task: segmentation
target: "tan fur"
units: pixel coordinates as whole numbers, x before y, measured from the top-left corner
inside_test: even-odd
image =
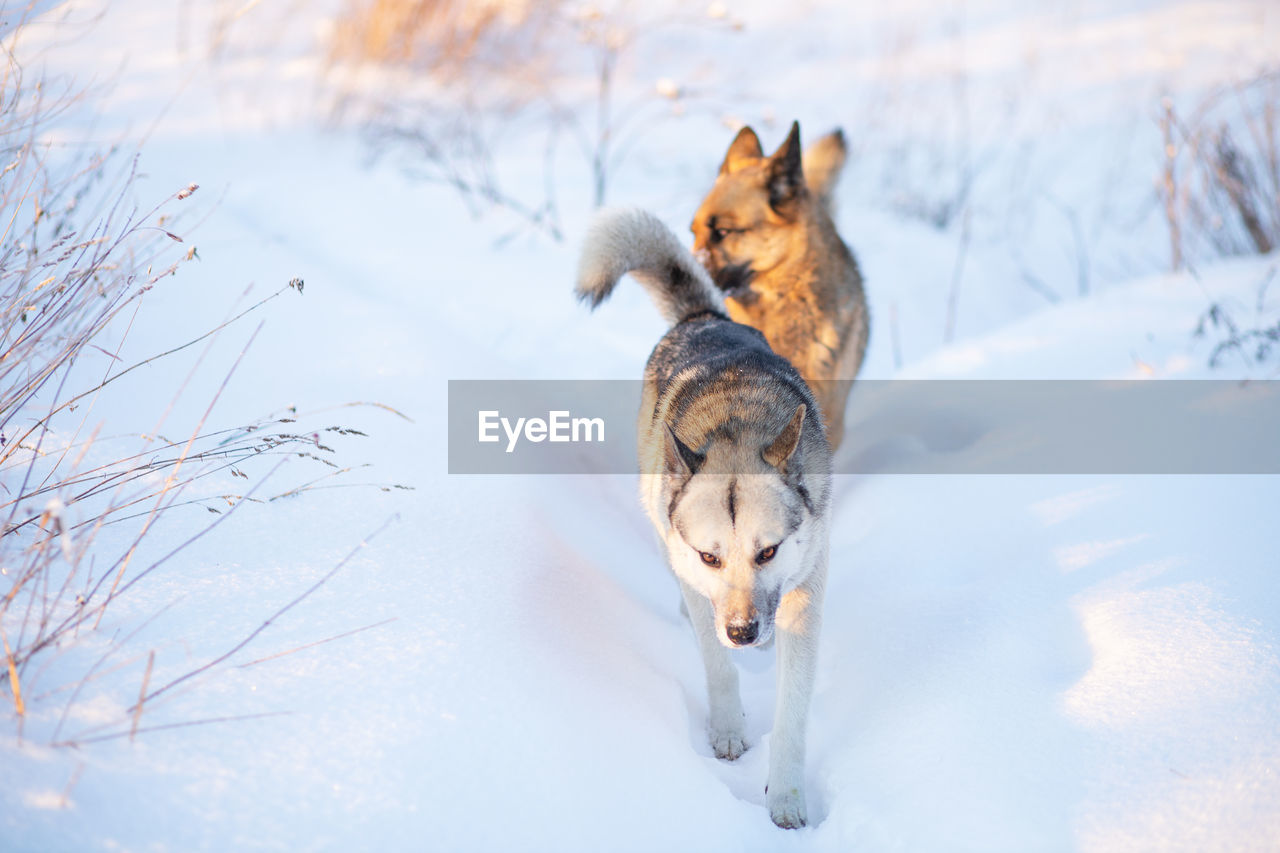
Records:
[[[802,155],[802,164],[805,181],[814,199],[822,205],[830,216],[834,217],[834,202],[832,193],[843,169],[847,156],[846,145],[841,130],[836,130],[811,143]]]
[[[730,145],[716,182],[695,215],[692,225],[695,252],[724,292],[730,318],[761,330],[774,351],[789,359],[811,385],[827,427],[827,435],[833,450],[842,440],[845,403],[865,353],[868,334],[868,317],[861,276],[853,256],[838,234],[831,217],[831,192],[845,160],[845,146],[839,130],[819,140],[801,157],[798,124],[793,124],[789,137],[772,156],[765,157],[754,131],[745,127]]]

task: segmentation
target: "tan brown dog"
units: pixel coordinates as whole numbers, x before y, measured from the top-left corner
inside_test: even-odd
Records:
[[[845,402],[866,350],[869,326],[861,275],[853,255],[838,235],[832,220],[831,192],[845,162],[845,144],[840,130],[821,138],[802,158],[798,123],[793,124],[787,139],[773,155],[765,158],[755,132],[745,126],[730,145],[716,181],[699,208],[692,224],[695,253],[723,292],[731,319],[760,329],[775,352],[789,359],[811,386],[822,412],[833,451],[842,440]]]

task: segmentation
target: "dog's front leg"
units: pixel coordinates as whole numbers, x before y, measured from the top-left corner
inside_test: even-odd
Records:
[[[714,610],[709,600],[681,581],[680,585],[690,620],[695,632],[705,667],[709,706],[709,738],[716,756],[721,759],[734,760],[744,753],[747,748],[744,732],[744,716],[739,691],[738,674],[726,648],[720,643],[716,633]]]
[[[770,743],[770,756],[766,800],[773,822],[781,828],[798,828],[807,824],[807,812],[804,791],[805,744],[808,712],[816,669],[816,658],[826,566],[825,553],[813,574],[800,586],[783,597],[777,614],[778,686],[774,728]]]

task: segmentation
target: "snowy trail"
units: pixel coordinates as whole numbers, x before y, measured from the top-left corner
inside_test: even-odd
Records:
[[[156,724],[281,711],[289,715],[179,729],[65,750],[42,745],[63,707],[60,697],[35,710],[22,743],[6,731],[0,749],[14,783],[0,787],[0,847],[17,851],[124,849],[748,850],[1271,850],[1280,831],[1280,585],[1274,583],[1280,477],[988,476],[839,476],[832,563],[807,766],[815,826],[793,834],[774,829],[762,804],[775,679],[770,651],[739,654],[751,750],[733,765],[715,760],[704,738],[706,699],[697,651],[630,476],[464,477],[446,474],[445,383],[456,378],[635,378],[663,328],[645,294],[629,283],[593,315],[570,298],[576,245],[519,239],[495,251],[489,220],[468,220],[451,193],[407,181],[388,163],[365,169],[359,140],[311,127],[307,68],[274,69],[275,101],[255,102],[236,88],[264,80],[229,62],[219,77],[172,45],[173,21],[121,4],[90,39],[103,63],[158,44],[127,76],[100,118],[150,123],[176,78],[186,86],[146,144],[141,192],[161,196],[197,177],[211,214],[194,236],[203,260],[154,296],[125,355],[139,358],[205,329],[251,281],[257,298],[297,275],[308,283],[261,312],[267,324],[218,411],[230,423],[291,402],[304,409],[370,399],[405,411],[411,423],[372,409],[333,415],[371,435],[341,448],[369,481],[411,484],[416,490],[339,489],[241,511],[117,612],[122,630],[172,604],[139,638],[124,668],[70,716],[73,732],[101,723],[135,695],[146,651],[157,649],[158,678],[209,659],[320,577],[391,515],[400,519],[234,663],[244,663],[372,624],[380,627],[266,662],[220,670],[147,713]],[[970,247],[958,341],[939,346],[958,237],[874,205],[868,183],[890,152],[857,161],[845,185],[840,223],[866,270],[876,326],[866,374],[876,378],[1207,378],[1210,343],[1189,336],[1209,300],[1252,306],[1276,256],[1204,266],[1197,276],[1121,275],[1103,249],[1150,233],[1099,235],[1093,295],[1073,300],[1074,258],[1035,230],[1026,249],[1065,297],[1055,305],[1030,290],[990,229]],[[1199,3],[1138,4],[1114,21],[1101,3],[1072,7],[1089,38],[1057,40],[1058,21],[991,2],[970,23],[990,27],[994,79],[1001,44],[1038,32],[1048,72],[1101,44],[1132,61],[1062,85],[1074,94],[1047,161],[1100,121],[1107,141],[1127,134],[1105,107],[1173,61],[1147,41],[1215,45],[1184,71],[1191,87],[1240,34],[1277,26],[1263,6],[1237,3],[1210,22]],[[822,8],[799,24],[775,8],[747,9],[754,33],[794,25],[789,48],[865,83],[892,66],[826,47]],[[618,198],[650,206],[681,231],[703,182],[671,186],[638,168],[616,186]],[[188,369],[183,361],[150,370],[99,411],[123,432],[153,427],[140,407]],[[712,175],[728,132],[709,133],[691,149],[679,127],[653,135],[651,159]],[[932,79],[953,42],[927,29],[893,68]],[[805,95],[814,121],[851,124],[861,114],[834,82]],[[70,69],[93,69],[95,52],[77,43],[50,52]],[[850,13],[837,22],[868,42],[880,31]],[[782,92],[806,79],[799,68],[759,83]],[[906,363],[896,368],[888,317],[898,317]],[[221,341],[210,362],[242,347],[247,330]],[[156,537],[156,551],[184,535],[181,525]],[[69,652],[47,677],[78,671]],[[1219,36],[1197,42],[1188,22]],[[1146,193],[1143,174],[1120,192]]]

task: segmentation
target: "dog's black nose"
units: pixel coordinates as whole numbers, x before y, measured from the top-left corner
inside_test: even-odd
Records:
[[[738,646],[746,646],[752,644],[757,638],[759,629],[758,622],[752,621],[741,625],[732,624],[726,625],[726,633],[730,641]]]

